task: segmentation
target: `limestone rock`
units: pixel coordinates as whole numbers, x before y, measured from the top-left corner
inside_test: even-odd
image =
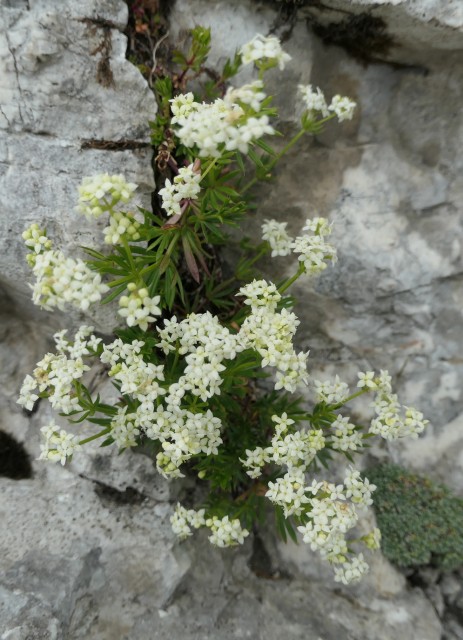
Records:
[[[84,638],[144,637],[131,633],[138,620],[156,619],[158,609],[164,607],[190,565],[184,550],[174,548],[168,518],[170,507],[166,504],[156,504],[152,499],[138,495],[122,502],[114,501],[111,493],[98,492],[98,485],[59,467],[48,467],[46,475],[19,482],[2,479],[2,532],[0,578],[2,593],[0,615],[2,633],[21,639],[47,637],[59,639]]]
[[[25,261],[25,250],[21,237],[22,231],[33,222],[43,225],[57,246],[74,255],[79,252],[79,245],[100,246],[96,225],[85,222],[75,211],[77,187],[83,177],[98,173],[124,173],[128,179],[140,185],[138,202],[147,205],[153,186],[148,120],[156,114],[155,98],[139,71],[125,59],[126,38],[121,32],[126,26],[127,6],[120,0],[105,0],[83,2],[43,0],[37,2],[8,2],[0,4],[0,209],[0,277],[17,300],[31,298],[26,282],[31,281],[30,271]],[[115,324],[114,319],[105,319],[100,312],[98,319],[107,331]]]
[[[463,444],[458,416],[463,415],[460,345],[463,340],[461,231],[462,223],[461,88],[463,84],[459,4],[434,0],[377,2],[326,0],[326,20],[307,5],[291,24],[282,24],[271,3],[178,0],[171,15],[171,38],[181,40],[183,30],[197,24],[213,26],[213,62],[221,62],[257,32],[287,34],[285,47],[294,58],[283,75],[273,71],[271,78],[282,114],[279,128],[286,133],[294,132],[298,117],[296,84],[313,82],[330,96],[339,92],[352,96],[360,105],[353,122],[331,127],[315,139],[307,139],[281,164],[275,181],[259,192],[260,218],[251,218],[246,232],[258,235],[261,218],[272,217],[288,220],[292,233],[317,212],[333,219],[340,261],[316,282],[307,281],[299,286],[300,346],[311,349],[312,372],[322,377],[335,374],[354,382],[357,370],[390,368],[404,402],[422,407],[434,424],[422,441],[390,450],[395,459],[419,467],[422,459],[433,466],[433,473],[463,489],[463,478],[456,471]],[[0,478],[0,639],[46,638],[61,640],[129,638],[133,640],[218,638],[307,638],[362,640],[400,638],[436,640],[443,635],[437,615],[421,590],[407,587],[403,576],[379,558],[364,586],[340,590],[332,581],[331,569],[319,567],[307,547],[282,547],[268,535],[262,544],[249,538],[243,548],[221,551],[211,548],[204,531],[180,547],[172,538],[169,520],[178,487],[169,487],[155,474],[148,456],[94,449],[75,457],[68,469],[32,461],[34,478],[18,481]],[[125,60],[126,4],[117,0],[82,1],[10,0],[0,3],[2,26],[0,41],[0,132],[1,278],[10,293],[2,309],[1,428],[23,442],[32,460],[39,454],[38,428],[49,416],[43,409],[29,418],[14,403],[21,379],[48,348],[47,339],[55,319],[30,314],[21,231],[29,222],[43,222],[58,245],[71,252],[94,239],[96,229],[74,217],[75,187],[83,176],[96,172],[123,173],[140,185],[141,203],[153,186],[147,121],[155,115],[154,98],[138,71]],[[384,20],[395,44],[384,57],[395,64],[365,64],[337,46],[329,46],[305,26],[308,13],[323,26],[340,19],[341,8],[345,19],[369,10]],[[267,273],[281,276],[281,261],[268,265]],[[457,619],[451,619],[453,637],[461,637]],[[106,148],[93,148],[86,140],[104,141]],[[385,447],[373,451],[376,457],[386,456]],[[242,78],[253,76],[249,67]]]

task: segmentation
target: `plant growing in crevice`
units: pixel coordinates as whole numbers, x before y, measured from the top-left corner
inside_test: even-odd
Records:
[[[153,83],[159,100],[159,115],[152,125],[152,137],[158,149],[156,163],[164,184],[159,184],[157,210],[131,209],[136,186],[120,176],[103,175],[85,179],[79,189],[78,213],[92,219],[109,216],[104,236],[107,252],[87,247],[88,261],[68,257],[53,247],[44,230],[33,224],[24,234],[35,279],[33,301],[47,309],[73,307],[85,310],[92,304],[119,300],[119,313],[127,326],[116,330],[116,339],[107,344],[85,325],[71,338],[65,330],[55,334],[56,352],[47,354],[23,383],[19,403],[29,409],[38,397],[46,397],[57,412],[76,424],[85,421],[99,428],[87,438],[72,434],[52,423],[43,427],[42,458],[63,463],[78,449],[94,439],[122,450],[150,442],[159,472],[168,479],[192,473],[207,487],[205,503],[195,510],[178,505],[172,517],[173,530],[181,537],[189,536],[194,528],[207,527],[211,543],[222,547],[242,543],[253,525],[263,519],[266,499],[271,502],[280,536],[296,539],[296,528],[308,544],[335,567],[335,579],[347,583],[360,578],[369,567],[358,547],[378,548],[379,530],[351,533],[358,527],[361,509],[371,504],[374,486],[350,465],[341,485],[320,478],[321,470],[344,457],[351,463],[374,435],[389,439],[418,436],[426,424],[420,411],[399,405],[387,372],[360,372],[353,393],[341,380],[321,381],[310,379],[307,369],[308,352],[297,352],[293,342],[299,322],[288,290],[300,278],[314,277],[336,261],[336,248],[329,242],[332,226],[325,218],[308,219],[297,238],[288,235],[286,223],[268,219],[262,226],[262,243],[244,242],[244,254],[228,278],[224,278],[218,252],[228,240],[226,227],[239,227],[250,213],[249,193],[256,182],[268,180],[279,160],[304,136],[320,132],[327,121],[351,119],[356,104],[348,98],[335,95],[328,104],[321,90],[302,85],[299,92],[305,107],[299,131],[277,152],[267,140],[277,132],[273,123],[276,112],[265,90],[266,72],[277,67],[282,71],[290,59],[276,37],[256,36],[211,76],[207,69],[210,31],[198,27],[192,31],[190,48],[173,56],[174,73],[159,78]],[[255,269],[258,259],[269,254],[273,257],[296,256],[294,274],[276,283],[266,282]],[[83,376],[93,363],[103,365],[120,398],[115,404],[88,391]],[[343,408],[352,400],[372,392],[375,416],[367,428],[354,423]],[[255,64],[258,78],[238,88],[226,85],[245,64]],[[299,393],[311,384],[318,400],[310,410]]]

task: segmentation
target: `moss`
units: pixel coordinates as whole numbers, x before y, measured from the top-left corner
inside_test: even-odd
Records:
[[[447,487],[437,484],[425,477],[413,474],[396,465],[382,465],[369,470],[366,475],[377,487],[374,497],[374,504],[378,525],[382,533],[382,549],[385,556],[393,563],[401,567],[408,568],[426,565],[432,565],[443,570],[452,570],[463,565],[463,499],[453,495]]]

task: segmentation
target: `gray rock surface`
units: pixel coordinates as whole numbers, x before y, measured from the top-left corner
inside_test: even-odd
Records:
[[[333,125],[315,139],[307,139],[280,167],[275,181],[259,193],[260,215],[250,221],[250,231],[257,235],[261,218],[278,217],[297,232],[305,218],[319,213],[333,219],[340,261],[320,279],[299,286],[300,343],[311,350],[312,372],[323,377],[335,374],[352,381],[358,369],[390,368],[404,403],[421,406],[433,423],[424,438],[398,448],[376,448],[375,458],[390,457],[433,474],[463,492],[463,460],[462,331],[462,154],[463,118],[459,107],[463,83],[461,3],[450,0],[389,1],[324,0],[325,11],[305,5],[293,22],[285,24],[271,4],[250,1],[177,0],[171,18],[171,37],[178,40],[193,23],[213,26],[213,60],[220,61],[257,32],[287,34],[285,46],[294,59],[283,75],[273,74],[283,131],[291,134],[297,124],[296,85],[313,82],[330,96],[341,91],[360,104],[355,120],[342,126]],[[32,461],[33,478],[17,481],[0,477],[0,639],[114,640],[265,638],[383,640],[399,637],[415,640],[438,640],[443,635],[439,617],[444,603],[445,638],[461,638],[461,588],[450,578],[430,584],[427,597],[379,556],[365,584],[341,590],[305,546],[281,545],[268,533],[236,550],[218,552],[200,534],[180,547],[173,541],[168,519],[178,495],[188,491],[188,485],[169,485],[155,474],[150,457],[130,452],[120,456],[94,448],[78,454],[66,469]],[[58,244],[70,252],[93,239],[96,231],[74,215],[75,188],[85,174],[123,172],[140,186],[140,199],[146,206],[153,181],[147,121],[155,114],[154,98],[138,71],[126,61],[124,29],[128,7],[120,0],[76,1],[0,0],[0,231],[0,279],[3,284],[0,321],[0,428],[23,443],[32,460],[39,454],[38,427],[50,417],[42,406],[33,417],[22,413],[14,401],[22,379],[49,347],[48,338],[59,322],[75,323],[76,316],[54,318],[33,311],[28,301],[28,274],[20,234],[33,221],[44,223]],[[394,43],[378,65],[358,61],[339,46],[326,44],[306,26],[306,18],[323,26],[367,11],[382,18]],[[116,150],[81,148],[86,139],[115,143]],[[280,261],[267,265],[269,275],[282,273]],[[117,148],[125,140],[132,141],[131,148]]]
[[[83,177],[99,173],[124,173],[128,179],[139,183],[139,202],[147,205],[153,186],[148,122],[156,113],[155,99],[141,75],[125,58],[126,38],[121,32],[126,26],[128,8],[122,0],[72,1],[41,0],[34,2],[0,2],[0,188],[0,279],[16,297],[25,301],[31,297],[27,284],[31,279],[21,235],[22,231],[33,222],[43,225],[57,246],[75,254],[81,245],[95,246],[96,225],[87,224],[75,211],[77,188]],[[107,331],[114,326],[114,321],[106,321],[100,314],[97,319]]]

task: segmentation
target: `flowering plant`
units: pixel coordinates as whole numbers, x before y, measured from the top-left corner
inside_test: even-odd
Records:
[[[306,86],[298,87],[304,106],[300,131],[278,152],[263,138],[277,134],[272,121],[276,114],[265,91],[264,74],[273,67],[283,69],[290,59],[275,37],[256,36],[228,61],[220,74],[201,82],[211,37],[207,29],[195,28],[189,53],[175,53],[176,72],[159,78],[155,84],[160,111],[151,131],[157,148],[156,167],[163,182],[156,211],[127,211],[137,187],[120,176],[101,175],[82,180],[76,212],[91,220],[108,215],[108,224],[103,232],[108,251],[87,248],[88,260],[65,257],[36,223],[23,233],[34,278],[33,301],[45,309],[73,307],[83,310],[118,299],[120,316],[126,322],[111,343],[95,335],[93,327],[83,326],[71,338],[64,329],[55,335],[56,353],[47,353],[21,387],[19,403],[29,410],[39,398],[47,398],[57,413],[74,423],[88,422],[99,428],[88,438],[66,432],[53,422],[43,427],[42,459],[64,463],[81,447],[94,439],[122,450],[151,442],[158,471],[168,479],[194,473],[207,489],[205,503],[195,510],[178,504],[171,518],[173,530],[181,539],[191,535],[193,529],[208,527],[210,543],[223,547],[242,543],[255,523],[262,520],[266,502],[272,506],[280,536],[296,539],[296,528],[306,543],[334,566],[336,580],[346,583],[359,579],[369,568],[362,553],[355,553],[355,544],[378,549],[380,537],[378,529],[351,534],[359,525],[360,510],[371,504],[374,487],[354,466],[354,455],[363,451],[369,438],[376,435],[388,439],[417,436],[427,423],[420,412],[405,406],[402,412],[387,372],[360,372],[354,393],[339,379],[321,381],[310,378],[307,369],[308,352],[297,351],[293,342],[299,322],[287,289],[298,279],[315,276],[336,260],[336,249],[328,241],[333,227],[325,218],[308,219],[297,237],[290,237],[285,222],[264,221],[261,244],[243,243],[243,255],[230,278],[224,278],[218,249],[228,241],[224,226],[238,226],[249,208],[248,192],[256,182],[268,180],[279,159],[304,135],[318,133],[326,122],[337,117],[340,122],[352,118],[356,103],[338,95],[328,104],[321,90]],[[255,263],[267,253],[274,257],[297,255],[295,274],[277,283],[268,282],[255,272]],[[115,404],[92,394],[85,382],[85,373],[95,364],[103,367],[119,395]],[[353,422],[344,408],[353,398],[372,392],[374,417],[366,429]],[[325,480],[319,470],[342,457],[350,462],[341,485]],[[244,65],[252,63],[258,68],[258,79],[236,89],[226,84]],[[310,410],[298,392],[311,385],[317,400]],[[202,86],[209,101],[185,89],[189,79]],[[273,389],[258,382],[271,377]]]

